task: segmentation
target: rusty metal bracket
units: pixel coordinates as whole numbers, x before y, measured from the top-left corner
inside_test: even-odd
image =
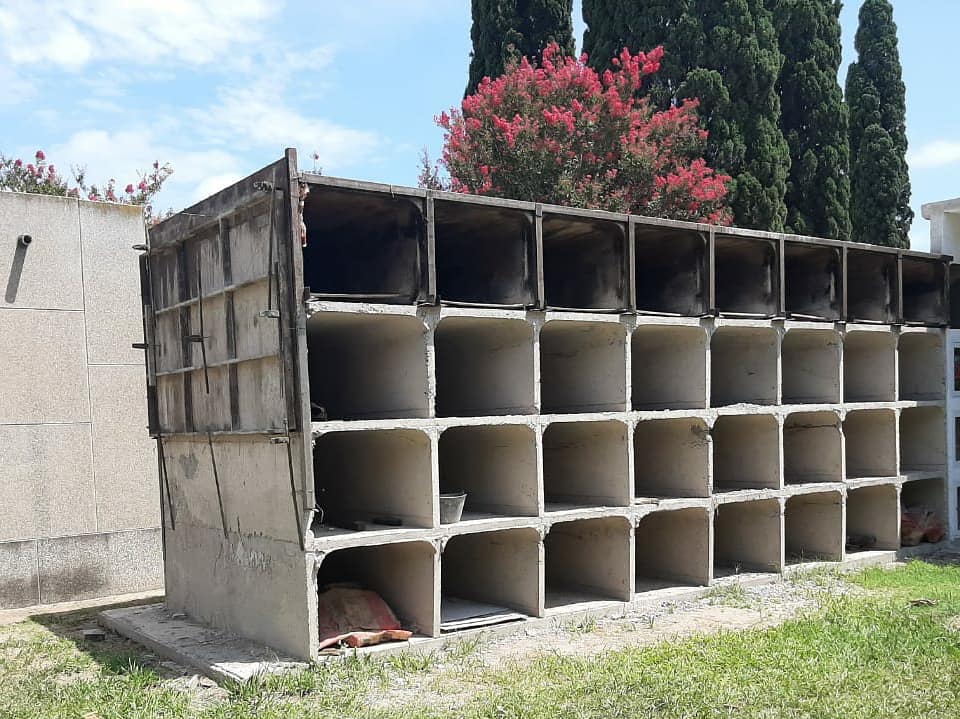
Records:
[[[170,491],[169,482],[165,458],[165,453],[162,435],[157,436],[159,468],[163,492],[166,498],[171,529],[176,530],[176,523],[175,512]]]
[[[290,488],[295,519],[298,543],[301,551],[305,550],[305,543],[304,532],[299,505],[297,498],[297,490],[294,472],[292,448],[289,426],[289,417],[283,417],[284,437],[279,439],[285,440]],[[278,324],[278,357],[281,370],[281,395],[284,399],[283,404],[286,413],[286,390],[287,382],[286,365],[284,359],[284,324],[281,320]],[[275,263],[274,269],[279,277],[279,263]],[[277,302],[280,306],[279,288],[278,284],[277,289]]]
[[[199,335],[189,335],[187,339],[191,342],[200,343],[206,394],[210,394],[210,389],[208,368],[205,345],[206,338],[204,324],[203,299],[203,291],[200,262],[198,260],[197,267],[197,276],[198,298],[197,302],[199,319]]]
[[[224,537],[228,537],[227,523],[219,478],[218,468],[215,457],[212,436],[209,430],[206,432],[211,458],[212,466],[218,501]]]
[[[275,231],[275,203],[276,193],[271,191],[269,208],[270,220],[268,242],[268,303],[267,312],[273,311],[273,289],[275,281],[274,259]],[[275,189],[276,173],[274,170],[272,183],[263,182],[258,184],[269,186],[270,190]]]

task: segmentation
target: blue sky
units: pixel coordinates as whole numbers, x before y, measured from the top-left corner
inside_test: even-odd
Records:
[[[419,150],[427,145],[436,156],[443,137],[431,118],[461,100],[470,49],[470,0],[322,0],[310,3],[274,0],[45,0],[0,0],[0,111],[4,116],[0,153],[27,156],[42,147],[58,165],[85,165],[93,181],[114,177],[123,185],[156,160],[171,162],[175,171],[157,204],[179,209],[279,157],[286,146],[298,147],[303,168],[319,167],[328,174],[400,184],[415,183]],[[913,197],[917,218],[911,233],[917,250],[928,247],[928,223],[920,218],[920,204],[960,195],[960,98],[953,81],[959,59],[954,30],[960,23],[960,3],[955,0],[894,0],[905,79]],[[845,66],[852,58],[858,1],[843,10]],[[578,42],[583,30],[578,0],[575,8]]]

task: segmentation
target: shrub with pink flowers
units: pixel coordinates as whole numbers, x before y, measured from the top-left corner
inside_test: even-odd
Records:
[[[168,164],[161,164],[156,160],[149,172],[138,174],[140,179],[135,183],[128,183],[121,192],[115,179],[111,179],[104,185],[88,184],[86,177],[86,168],[74,167],[71,171],[72,177],[69,181],[63,177],[53,164],[48,164],[44,151],[38,150],[35,154],[33,162],[26,162],[18,158],[10,158],[0,155],[0,190],[82,198],[93,201],[108,202],[143,206],[146,220],[152,224],[166,217],[169,213],[157,213],[151,202],[173,170]]]
[[[726,203],[728,176],[715,172],[702,158],[707,132],[700,126],[695,99],[664,111],[655,111],[638,93],[645,78],[658,71],[664,49],[632,54],[626,49],[613,62],[614,68],[600,74],[586,65],[586,55],[578,59],[562,56],[556,43],[546,48],[539,68],[526,59],[511,65],[499,79],[484,78],[476,92],[463,100],[461,108],[441,113],[435,120],[445,131],[441,164],[450,177],[446,181],[424,155],[421,162],[420,185],[461,192],[678,219],[728,224],[732,218]]]

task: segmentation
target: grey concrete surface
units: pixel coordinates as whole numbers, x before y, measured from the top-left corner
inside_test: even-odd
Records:
[[[593,601],[614,605],[672,595],[680,586],[708,587],[719,574],[743,567],[788,571],[787,565],[844,560],[847,523],[890,539],[890,492],[930,503],[943,496],[943,397],[917,384],[933,355],[924,344],[942,329],[902,326],[898,271],[907,257],[941,262],[909,253],[845,245],[864,281],[837,259],[836,245],[801,238],[589,213],[587,225],[627,222],[627,256],[604,280],[568,288],[572,309],[555,309],[547,296],[568,279],[584,280],[570,254],[557,258],[554,235],[545,242],[542,206],[297,176],[292,155],[152,230],[150,261],[157,276],[158,432],[163,433],[177,525],[168,527],[166,576],[169,608],[303,659],[318,659],[317,589],[320,583],[355,578],[384,592],[419,633],[441,634],[441,608],[453,597],[497,604],[535,619]],[[394,253],[425,260],[413,276],[422,303],[356,288],[381,285]],[[296,180],[310,187],[313,204],[330,192],[351,195],[348,223],[298,209]],[[330,250],[378,256],[349,258],[351,292],[321,287]],[[467,508],[460,522],[440,525],[439,494],[466,489]],[[626,283],[629,307],[589,308],[614,274]],[[210,339],[185,345],[183,334],[197,329],[202,306]],[[301,220],[324,250],[303,249],[295,230]],[[354,239],[391,237],[385,245],[357,250]],[[222,365],[202,370],[200,348]],[[584,263],[616,259],[580,250]],[[284,204],[265,182],[288,188]],[[891,437],[896,451],[873,449]],[[669,240],[686,238],[676,253]]]
[[[52,602],[161,588],[162,569],[156,449],[147,432],[146,389],[143,351],[130,346],[143,339],[138,257],[132,246],[146,241],[141,209],[55,197],[0,193],[0,279],[5,285],[0,316],[0,610]],[[25,233],[34,238],[26,248],[17,239]]]
[[[92,534],[44,539],[38,540],[41,603],[51,603],[129,593],[162,586],[162,541],[159,527],[122,532]]]

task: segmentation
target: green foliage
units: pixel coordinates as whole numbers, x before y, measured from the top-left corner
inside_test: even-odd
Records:
[[[709,166],[732,176],[729,198],[737,226],[778,231],[784,228],[787,212],[784,199],[790,163],[789,149],[780,127],[780,103],[775,89],[782,62],[772,15],[761,0],[583,0],[583,16],[588,26],[583,48],[593,59],[594,67],[604,67],[612,55],[609,49],[624,46],[639,51],[662,45],[666,51],[662,69],[646,91],[660,108],[688,98],[700,98],[700,114],[709,133],[705,156]]]
[[[471,37],[473,44],[466,95],[472,94],[484,77],[496,78],[502,74],[511,60],[517,61],[522,57],[539,58],[547,46],[555,42],[566,56],[575,52],[572,19],[573,0],[472,0],[472,20]]]
[[[849,204],[850,200],[850,154],[847,111],[837,77],[842,55],[839,15],[842,5],[840,0],[783,0],[772,4],[784,64],[778,84],[782,112],[781,127],[790,148],[791,168],[787,185],[786,204],[788,211],[786,227],[789,232],[847,240],[850,236]]]
[[[846,98],[850,113],[850,147],[852,159],[851,188],[851,204],[852,240],[898,247],[909,247],[908,233],[914,215],[909,205],[911,190],[906,158],[907,144],[905,124],[905,93],[892,5],[888,0],[865,0],[859,11],[859,25],[855,42],[859,59],[849,67],[846,85]]]
[[[46,619],[49,628],[30,622],[0,627],[0,717],[14,719],[60,719],[89,716],[188,719],[310,719],[356,717],[378,719],[522,717],[526,719],[640,717],[843,717],[847,719],[955,719],[960,698],[960,567],[914,562],[894,570],[873,568],[852,577],[862,590],[826,600],[822,609],[770,628],[719,633],[649,646],[604,647],[595,657],[549,652],[472,668],[459,662],[441,663],[350,657],[286,674],[261,677],[220,690],[183,689],[158,659],[135,645],[109,640],[112,651],[70,640],[73,631],[91,620],[89,613],[68,621],[61,615]]]

